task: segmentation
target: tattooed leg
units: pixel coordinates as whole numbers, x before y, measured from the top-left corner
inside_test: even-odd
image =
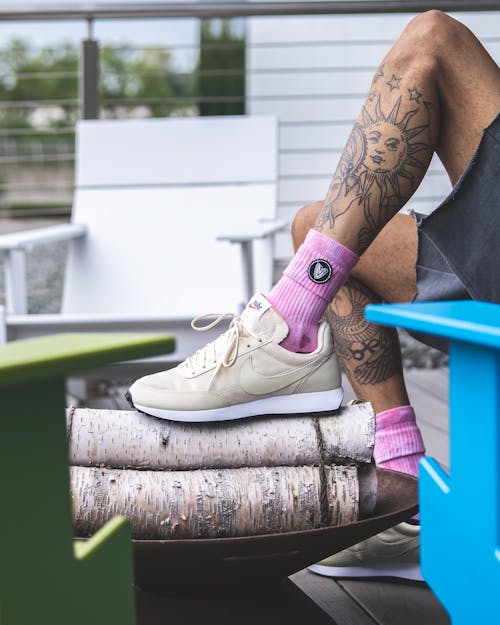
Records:
[[[355,124],[336,170],[315,228],[361,255],[380,230],[411,197],[425,173],[434,150],[438,153],[453,183],[458,179],[479,140],[482,130],[494,117],[500,107],[500,70],[472,33],[459,22],[437,11],[430,11],[412,20],[388,54],[374,77],[369,95]]]
[[[410,404],[404,382],[399,341],[395,330],[375,325],[367,321],[364,316],[364,309],[367,304],[377,302],[377,296],[361,282],[351,277],[338,293],[326,313],[334,336],[335,348],[358,399],[370,402],[376,414],[376,429],[374,455],[377,466],[403,472],[418,477],[418,464],[425,450],[421,433],[417,425],[414,411]]]
[[[410,67],[403,67],[389,55],[376,73],[370,93],[354,126],[338,165],[326,197],[324,207],[316,224],[316,229],[333,238],[360,255],[364,252],[384,225],[397,213],[416,190],[427,169],[434,150],[435,135],[433,130],[437,114],[437,92],[432,79]]]
[[[402,372],[399,339],[395,330],[368,323],[364,317],[364,305],[380,302],[380,297],[389,302],[400,302],[411,301],[416,291],[415,259],[417,252],[417,233],[414,219],[407,215],[396,215],[383,229],[361,258],[351,273],[351,279],[338,293],[326,315],[335,339],[335,349],[354,390],[359,399],[371,402],[377,412],[407,404],[408,398]],[[322,202],[316,202],[302,208],[297,214],[292,225],[294,248],[298,248],[324,206]],[[387,262],[388,249],[397,262]]]
[[[412,20],[375,74],[369,95],[353,128],[339,163],[314,230],[310,231],[305,242],[270,295],[270,301],[288,322],[289,334],[282,345],[293,351],[310,351],[315,348],[317,323],[325,309],[347,277],[364,254],[415,191],[426,171],[434,150],[438,153],[453,182],[462,163],[464,167],[479,139],[479,128],[487,126],[500,107],[500,71],[474,36],[459,22],[439,12],[431,11]],[[385,265],[394,257],[392,247],[385,251]]]
[[[394,329],[386,328],[368,322],[364,316],[364,309],[367,304],[380,302],[380,298],[361,282],[351,277],[338,293],[326,313],[326,317],[329,322],[333,332],[336,352],[356,394],[357,398],[366,401],[370,401],[376,413],[399,406],[408,405],[409,401],[404,382],[398,334]]]

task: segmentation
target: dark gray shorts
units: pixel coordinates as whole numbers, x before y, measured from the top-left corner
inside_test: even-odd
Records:
[[[416,266],[417,280],[417,294],[414,300],[418,302],[472,299],[500,303],[500,279],[498,273],[500,265],[500,113],[484,132],[481,141],[465,171],[446,199],[428,216],[416,215],[418,234],[418,253]],[[433,336],[414,333],[415,337],[433,347],[447,351],[447,341]]]

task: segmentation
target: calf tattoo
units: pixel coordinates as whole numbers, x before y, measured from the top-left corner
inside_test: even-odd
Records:
[[[344,215],[353,207],[361,207],[364,225],[358,231],[359,253],[364,251],[389,219],[401,208],[418,185],[425,171],[433,151],[430,138],[431,105],[427,102],[421,102],[424,94],[414,85],[404,90],[401,84],[403,78],[393,73],[385,74],[382,66],[375,77],[372,90],[351,133],[338,165],[328,192],[323,209],[316,224],[316,229],[323,231],[326,224],[332,230],[336,220]],[[384,111],[384,98],[378,88],[389,91],[389,97],[393,102],[396,93],[401,92],[394,103]]]
[[[401,359],[396,336],[393,331],[373,324],[367,321],[364,315],[364,309],[367,304],[378,300],[374,293],[359,281],[351,277],[332,304],[327,310],[326,317],[330,324],[334,335],[336,353],[343,361],[345,365],[351,368],[354,378],[359,384],[366,385],[375,384],[385,381],[397,373],[401,372]]]

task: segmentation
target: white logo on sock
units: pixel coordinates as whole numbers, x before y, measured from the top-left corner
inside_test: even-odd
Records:
[[[314,278],[318,279],[318,280],[328,273],[328,269],[324,267],[319,263],[316,263],[315,267],[314,268]]]
[[[310,279],[314,282],[318,284],[322,284],[328,281],[332,276],[332,268],[330,264],[327,260],[321,259],[317,259],[311,263],[308,269],[308,274]]]

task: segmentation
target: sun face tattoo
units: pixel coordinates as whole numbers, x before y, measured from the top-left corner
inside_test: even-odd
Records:
[[[387,114],[383,112],[380,94],[372,92],[368,102],[375,102],[372,113],[364,106],[359,120],[353,128],[329,189],[325,204],[315,227],[321,231],[326,223],[332,229],[336,219],[345,214],[353,205],[362,206],[366,223],[358,235],[361,253],[369,245],[381,227],[406,201],[401,190],[401,181],[406,178],[413,190],[418,186],[413,174],[419,170],[424,171],[426,164],[417,157],[422,152],[427,157],[434,150],[428,142],[416,139],[423,135],[427,136],[430,125],[430,110],[426,105],[425,110],[427,120],[425,124],[412,125],[412,120],[422,109],[418,106],[401,114],[403,96],[400,96]],[[422,95],[415,89],[405,101],[413,99]]]

